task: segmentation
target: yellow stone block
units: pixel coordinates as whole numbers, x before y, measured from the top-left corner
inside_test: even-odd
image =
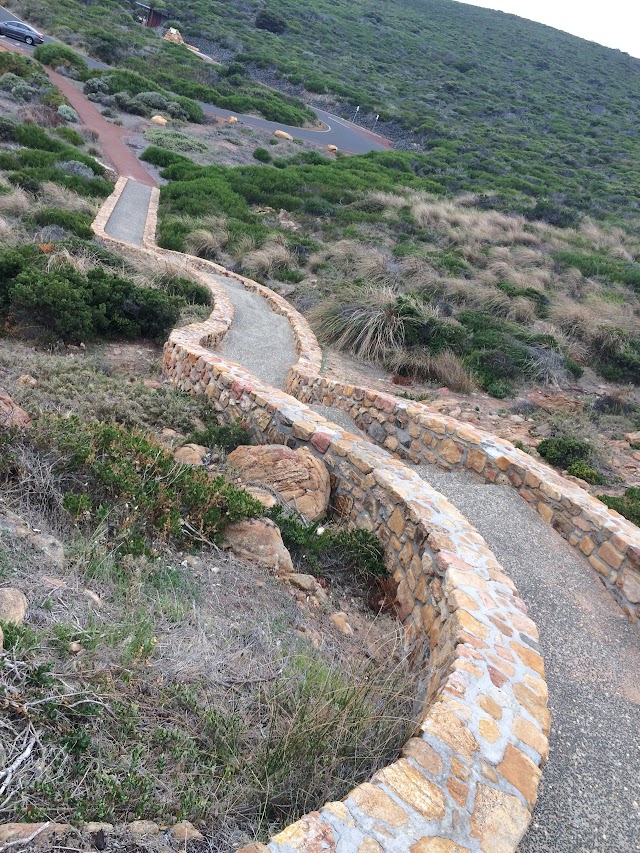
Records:
[[[375,819],[383,822],[395,829],[406,824],[409,818],[406,812],[392,800],[390,796],[379,788],[370,783],[364,783],[352,790],[347,799],[352,802],[366,814]],[[278,839],[277,835],[274,840]]]
[[[442,818],[446,811],[444,794],[440,788],[428,779],[409,762],[405,759],[400,759],[392,764],[375,774],[374,779],[383,782],[390,790],[424,817],[429,820],[434,820]]]

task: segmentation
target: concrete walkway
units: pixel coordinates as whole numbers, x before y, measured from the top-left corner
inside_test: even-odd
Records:
[[[640,737],[640,649],[638,632],[628,621],[587,564],[512,488],[486,485],[463,473],[451,474],[429,465],[417,469],[421,476],[451,500],[478,529],[517,586],[539,628],[548,681],[552,716],[551,753],[544,772],[532,823],[519,848],[520,853],[616,853],[640,851]],[[296,358],[289,322],[274,314],[265,300],[225,278],[220,280],[235,305],[235,320],[221,347],[222,354],[253,371],[261,379],[283,390],[287,371]],[[311,408],[357,433],[357,427],[343,410],[317,405]]]
[[[417,472],[456,505],[483,536],[516,585],[540,631],[548,685],[552,725],[549,762],[545,767],[531,827],[519,847],[520,853],[640,853],[640,651],[639,636],[597,578],[590,566],[509,487],[485,485],[464,472],[448,473],[433,466],[419,466]],[[225,357],[246,367],[267,383],[284,390],[285,376],[296,358],[292,332],[287,319],[273,312],[265,299],[227,278],[215,278],[227,291],[235,307],[235,319],[219,350]],[[140,237],[148,204],[145,188],[129,183],[108,223],[107,232],[128,240]],[[314,406],[319,412],[358,432],[348,415],[339,409]]]
[[[419,474],[452,502],[479,531],[515,583],[540,631],[541,650],[544,657],[552,723],[549,760],[543,771],[539,795],[530,829],[518,848],[521,853],[625,853],[640,850],[640,641],[637,629],[630,624],[588,564],[510,487],[484,484],[464,473],[448,473],[432,466],[418,466]]]
[[[105,227],[106,233],[116,239],[136,245],[142,245],[148,209],[151,196],[151,186],[129,180],[120,196],[112,213]]]

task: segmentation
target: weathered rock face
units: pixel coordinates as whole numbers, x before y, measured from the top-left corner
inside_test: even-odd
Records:
[[[0,589],[0,621],[7,623],[12,623],[17,625],[21,625],[24,619],[28,609],[28,602],[24,593],[17,589],[13,588]]]
[[[31,426],[31,421],[27,413],[14,402],[4,389],[0,388],[0,425],[6,427],[15,427],[21,429],[27,428]]]
[[[330,494],[330,482],[328,470],[322,461],[317,458],[306,447],[294,450],[282,445],[240,446],[229,455],[228,462],[237,471],[241,484],[263,486],[273,489],[284,501],[292,505],[303,515],[312,521],[321,518],[328,510]]]
[[[224,545],[237,555],[246,559],[258,561],[273,569],[282,573],[287,573],[293,570],[291,557],[284,544],[278,527],[270,519],[248,519],[230,524],[225,529]]]

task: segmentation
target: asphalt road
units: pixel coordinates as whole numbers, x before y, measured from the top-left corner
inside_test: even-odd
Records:
[[[200,102],[205,114],[219,118],[235,117],[246,126],[272,131],[283,130],[295,138],[316,144],[320,146],[335,145],[341,152],[357,154],[386,150],[391,145],[378,140],[383,138],[371,138],[370,132],[346,120],[319,109],[314,110],[323,126],[318,130],[294,127],[269,121],[255,116],[241,114],[222,109],[206,103]],[[0,43],[14,45],[31,54],[35,48],[22,42],[0,37]],[[81,54],[89,67],[102,70],[109,69],[107,65]],[[9,11],[0,6],[0,20],[19,20]],[[45,42],[53,42],[57,40],[43,34]]]

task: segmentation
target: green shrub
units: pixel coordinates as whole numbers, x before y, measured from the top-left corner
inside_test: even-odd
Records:
[[[260,11],[256,17],[255,26],[259,29],[265,30],[277,34],[281,34],[285,32],[287,28],[287,23],[283,16],[276,11],[267,7]]]
[[[239,446],[254,444],[251,434],[242,421],[234,421],[229,424],[208,424],[205,429],[193,432],[189,437],[189,441],[210,448],[218,448],[228,453],[234,450]]]
[[[640,488],[636,487],[628,487],[623,496],[618,496],[598,495],[599,499],[610,508],[615,510],[625,517],[633,523],[640,527]]]
[[[351,577],[365,582],[373,582],[384,580],[388,575],[384,562],[384,555],[382,547],[373,533],[363,529],[349,529],[335,530],[331,528],[321,527],[320,522],[306,523],[280,506],[275,506],[268,514],[280,529],[284,543],[290,551],[294,560],[304,561],[309,569],[316,574],[322,573],[321,566],[326,567],[339,565],[339,570],[347,579]]]
[[[51,208],[44,208],[22,218],[25,224],[42,226],[54,225],[58,225],[76,236],[86,240],[92,238],[93,232],[91,227],[92,217],[81,213]]]
[[[0,282],[0,306],[18,319],[30,325],[36,324],[66,341],[82,341],[97,336],[122,336],[130,338],[147,337],[162,340],[178,319],[183,300],[157,289],[139,287],[129,280],[100,268],[94,268],[84,276],[70,267],[49,272],[38,268],[31,258],[31,263],[18,252],[5,252],[0,255],[0,273],[4,267],[6,275]]]
[[[538,445],[537,449],[540,455],[553,466],[561,468],[568,469],[570,465],[588,460],[594,453],[593,446],[583,440],[566,436],[556,436],[544,440]]]
[[[53,132],[65,141],[77,147],[82,147],[86,143],[83,137],[79,132],[72,128],[65,126],[54,128]]]
[[[602,277],[614,282],[618,282],[640,290],[640,264],[610,257],[600,253],[588,253],[573,251],[561,251],[554,254],[554,260],[564,268],[573,267],[579,269],[586,277]]]
[[[270,163],[273,159],[272,155],[266,148],[259,147],[254,150],[253,155],[254,159],[264,163]]]
[[[82,506],[82,521],[91,525],[108,521],[109,534],[123,553],[144,553],[164,542],[193,547],[207,541],[219,543],[227,522],[263,514],[265,508],[247,493],[225,482],[222,477],[211,478],[205,470],[188,466],[177,466],[173,456],[152,442],[141,432],[116,425],[102,423],[86,424],[75,418],[49,417],[37,423],[33,439],[35,444],[53,453],[54,469],[68,495],[65,502],[70,511]]]
[[[69,69],[73,69],[80,77],[88,73],[88,67],[85,61],[74,51],[70,48],[57,42],[50,42],[36,47],[33,55],[36,60],[49,67],[56,68],[61,66]]]
[[[66,104],[61,104],[57,109],[58,114],[64,119],[71,122],[75,123],[79,121],[79,117],[77,112],[70,106]]]
[[[567,472],[568,474],[579,478],[591,484],[602,484],[607,480],[594,468],[583,461],[576,461],[567,466]]]

